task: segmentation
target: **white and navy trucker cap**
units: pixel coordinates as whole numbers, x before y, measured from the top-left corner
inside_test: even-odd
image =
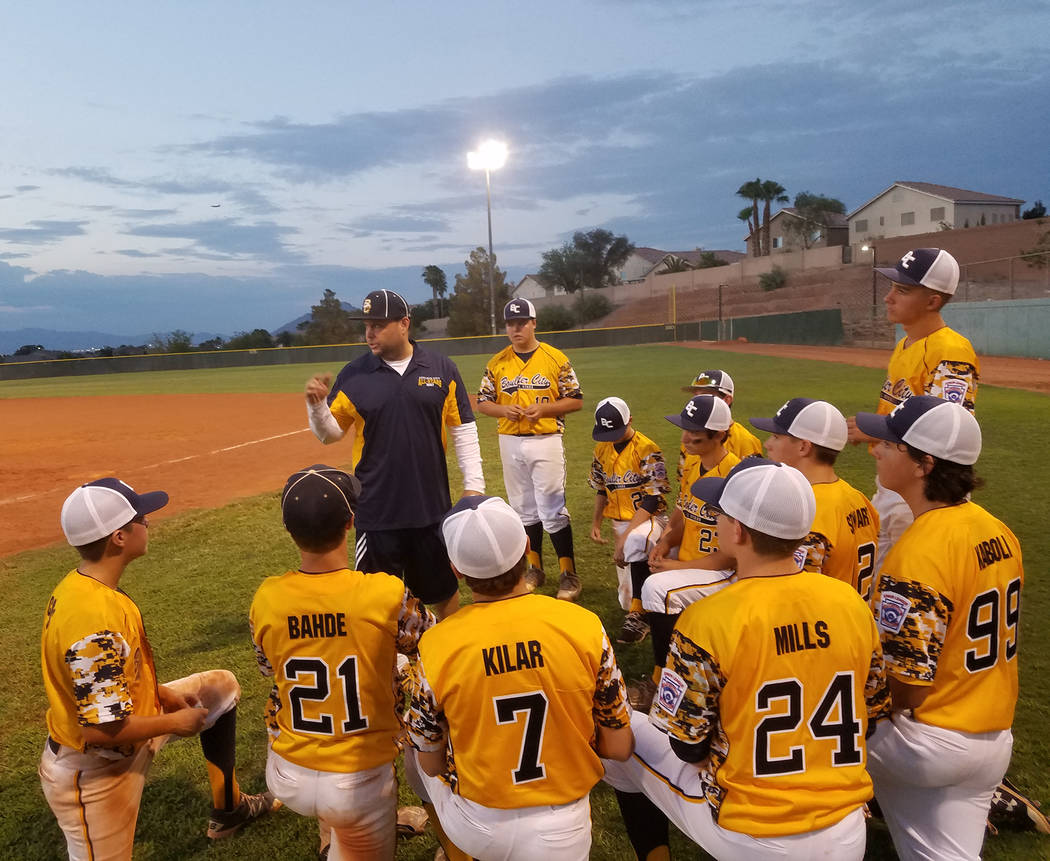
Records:
[[[960,274],[959,265],[953,256],[945,250],[934,248],[920,248],[909,251],[903,256],[895,267],[887,268],[876,268],[876,271],[896,283],[914,286],[923,286],[941,293],[952,295],[956,292]]]
[[[895,443],[905,443],[922,452],[940,459],[963,465],[973,465],[980,455],[982,440],[980,427],[975,417],[961,405],[932,396],[924,395],[908,398],[887,415],[858,413],[855,420],[858,428],[868,436]]]
[[[698,388],[712,388],[724,395],[732,397],[734,393],[734,383],[731,377],[726,371],[718,369],[700,371],[693,379],[689,386],[683,387],[683,391],[691,392]]]
[[[729,406],[721,399],[713,395],[695,395],[686,404],[679,415],[666,415],[665,419],[683,429],[691,431],[711,430],[722,431],[727,430],[732,426],[733,421]]]
[[[617,397],[608,397],[599,402],[595,410],[595,423],[592,433],[592,438],[599,442],[614,442],[620,439],[631,417],[629,408],[625,401]]]
[[[487,496],[470,496],[460,499],[443,520],[441,528],[450,561],[461,574],[478,579],[491,579],[511,570],[524,556],[527,544],[527,537],[519,515],[502,498]]]
[[[528,319],[537,317],[535,305],[529,300],[522,298],[513,298],[504,306],[503,316],[505,321],[517,319]]]
[[[405,299],[395,291],[386,289],[380,289],[369,293],[364,299],[360,313],[350,315],[350,319],[359,320],[399,320],[410,315],[409,307]]]
[[[810,532],[816,511],[815,498],[810,483],[803,474],[794,468],[755,456],[744,459],[731,470],[726,477],[703,477],[694,482],[691,487],[692,495],[733,518],[763,534],[791,540],[804,538]]]
[[[138,495],[129,485],[116,478],[108,477],[80,486],[69,495],[63,504],[60,517],[61,527],[69,544],[78,547],[91,543],[107,536],[124,526],[137,516],[147,515],[165,506],[169,500],[168,494],[160,490]]]
[[[750,418],[750,422],[754,427],[774,434],[789,435],[839,452],[845,447],[847,440],[847,426],[846,419],[838,409],[828,402],[806,398],[794,398],[785,403],[772,418]]]

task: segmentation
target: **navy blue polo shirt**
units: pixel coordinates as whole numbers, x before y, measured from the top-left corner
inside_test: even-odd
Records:
[[[413,341],[413,356],[403,376],[370,352],[347,364],[339,374],[328,399],[332,413],[344,431],[356,426],[353,457],[354,471],[362,487],[355,525],[362,530],[416,528],[438,523],[451,507],[446,458],[447,427],[475,421],[469,399],[456,365],[447,356],[424,349]]]

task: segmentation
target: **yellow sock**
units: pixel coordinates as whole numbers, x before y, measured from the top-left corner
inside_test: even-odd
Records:
[[[539,553],[529,549],[526,554],[526,555],[529,566],[542,570],[542,562]]]
[[[642,603],[639,598],[632,598],[630,603],[630,607],[629,612],[636,613],[641,613],[643,609]]]
[[[236,807],[240,800],[241,791],[235,776],[231,774],[231,806],[227,809],[227,780],[222,770],[206,759],[207,773],[213,800],[213,807],[218,810],[231,809]]]
[[[442,828],[434,806],[430,803],[424,803],[423,805],[427,812],[429,817],[429,823],[446,855],[449,861],[472,861],[472,857],[455,846],[449,839]]]
[[[575,569],[573,557],[559,557],[559,561],[560,571],[563,573],[575,573]]]
[[[670,861],[669,847],[665,845],[661,845],[649,851],[646,856],[645,861]]]

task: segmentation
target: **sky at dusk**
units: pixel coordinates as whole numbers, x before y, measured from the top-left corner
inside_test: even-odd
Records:
[[[933,182],[1050,204],[1050,3],[1025,0],[1010,2],[758,2],[710,0],[497,3],[197,2],[71,4],[39,0],[0,11],[0,81],[0,331],[34,327],[121,333],[273,329],[307,311],[327,287],[352,303],[377,286],[398,289],[412,302],[430,296],[419,274],[428,263],[445,268],[450,285],[472,248],[487,243],[484,176],[467,168],[466,153],[488,136],[508,142],[509,162],[492,176],[494,247],[513,281],[539,268],[542,253],[582,230],[606,227],[642,246],[744,250],[737,187],[755,177],[778,180],[792,197],[801,190],[837,197],[853,210],[897,180]]]

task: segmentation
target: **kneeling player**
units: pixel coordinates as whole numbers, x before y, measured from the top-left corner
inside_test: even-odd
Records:
[[[316,465],[291,475],[281,496],[283,523],[300,551],[299,569],[263,581],[249,610],[252,636],[261,673],[274,678],[268,720],[271,741],[267,764],[267,783],[274,795],[296,812],[319,819],[323,834],[331,832],[331,858],[392,859],[395,852],[397,787],[393,764],[400,725],[395,706],[395,654],[414,656],[421,633],[435,620],[397,577],[381,573],[367,574],[347,568],[347,536],[354,519],[360,486],[355,477],[332,467]]]
[[[747,458],[723,478],[700,478],[691,492],[717,512],[719,543],[737,559],[737,581],[685,610],[679,620],[650,716],[635,713],[636,752],[626,764],[607,763],[606,780],[622,794],[643,793],[705,850],[719,859],[863,858],[865,843],[863,805],[873,794],[865,766],[865,737],[890,704],[877,628],[869,607],[851,586],[798,568],[794,553],[811,528],[816,505],[809,482],[795,469],[759,458]],[[636,848],[643,843],[647,823],[626,822]]]
[[[600,756],[622,761],[630,755],[633,742],[624,686],[607,636],[598,617],[578,605],[530,592],[525,581],[527,537],[518,515],[500,498],[475,496],[461,500],[446,518],[442,528],[453,567],[471,588],[474,602],[425,633],[419,644],[420,658],[409,720],[412,744],[419,750],[420,794],[429,797],[450,840],[465,852],[482,859],[586,859],[591,843],[589,792],[602,775]]]

